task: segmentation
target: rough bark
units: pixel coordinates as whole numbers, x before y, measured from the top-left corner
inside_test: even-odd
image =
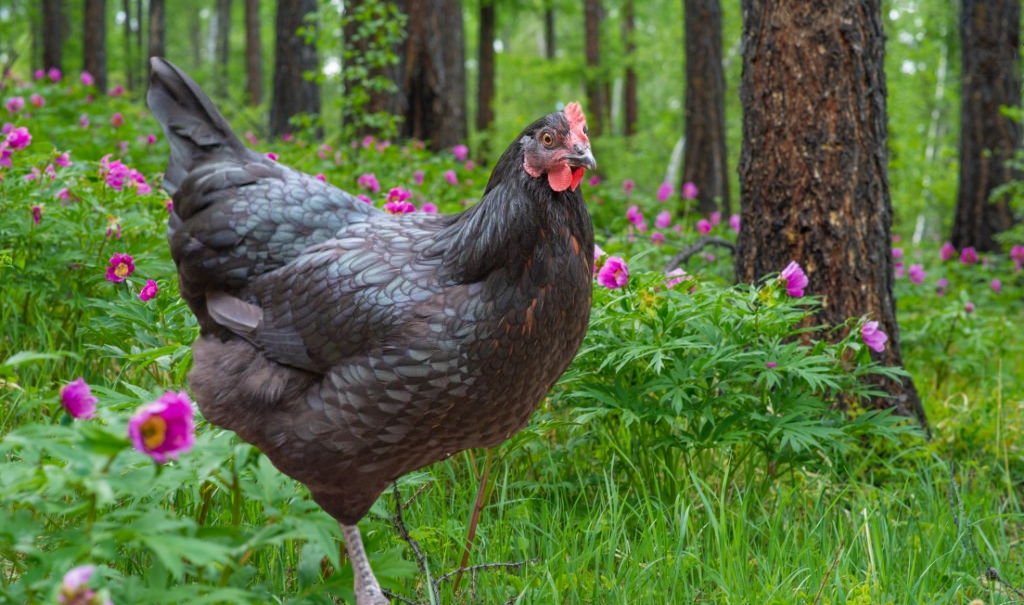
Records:
[[[692,182],[698,187],[697,210],[706,217],[718,209],[727,217],[730,212],[730,204],[725,132],[725,87],[722,60],[721,10],[719,0],[684,0],[684,16],[686,64],[684,164],[681,183]]]
[[[319,116],[321,109],[319,86],[313,81],[307,80],[304,73],[317,71],[318,65],[317,54],[314,40],[307,44],[304,36],[298,35],[298,29],[304,25],[304,16],[317,10],[316,0],[279,0],[276,24],[275,64],[270,126],[272,135],[281,135],[291,131],[289,120],[294,116],[301,113]]]
[[[603,132],[606,103],[604,82],[600,74],[600,33],[601,9],[600,0],[584,0],[585,28],[585,46],[587,71],[586,92],[588,99],[588,127],[593,136],[600,136]]]
[[[960,31],[962,43],[960,172],[957,204],[950,242],[958,248],[972,246],[980,251],[997,251],[1001,248],[993,236],[1011,227],[1014,218],[1006,197],[990,202],[991,191],[1005,183],[1021,176],[1006,166],[1006,162],[1022,144],[1022,125],[1001,114],[1000,106],[1019,106],[1021,102],[1021,81],[1019,69],[1021,0],[962,0]]]
[[[140,79],[141,87],[145,88],[147,82],[141,81],[144,77],[144,74],[148,75],[148,63],[144,58],[146,55],[143,50],[144,27],[145,19],[143,8],[144,4],[143,0],[135,0],[135,9],[137,20],[134,30],[135,34],[135,42],[136,46],[134,58],[136,62],[136,73]]]
[[[547,6],[544,12],[544,34],[546,59],[551,60],[555,59],[556,49],[555,20],[555,12],[553,6]]]
[[[132,36],[131,20],[132,13],[130,0],[122,0],[122,9],[125,14],[124,27],[124,55],[126,82],[128,90],[134,90],[135,86],[135,77],[134,63],[132,59],[132,46],[131,42]]]
[[[635,134],[638,117],[637,84],[636,72],[633,66],[633,61],[635,50],[634,32],[635,28],[634,9],[634,0],[626,0],[624,7],[623,22],[623,33],[627,62],[623,94],[624,94],[624,133],[627,137]]]
[[[166,53],[165,46],[165,31],[166,23],[165,0],[149,0],[149,42],[148,57],[164,57]],[[149,71],[149,64],[147,60],[147,74]]]
[[[218,75],[216,87],[217,95],[223,98],[227,96],[229,79],[230,45],[231,11],[231,0],[217,0],[216,64],[216,71]]]
[[[106,36],[106,0],[85,0],[83,31],[83,69],[93,76],[96,88],[101,94],[106,92],[108,80],[107,71]]]
[[[260,5],[259,0],[245,0],[246,48],[246,68],[248,101],[250,105],[258,105],[262,99],[262,82],[263,78],[262,51],[260,32],[260,21],[259,17]]]
[[[736,256],[736,278],[747,283],[784,268],[791,260],[799,261],[809,276],[808,294],[822,297],[823,306],[814,321],[837,326],[852,316],[869,315],[890,338],[885,351],[872,357],[889,367],[902,365],[893,291],[894,269],[890,242],[892,213],[887,175],[886,90],[881,0],[836,0],[826,3],[793,3],[782,0],[743,0],[743,73],[740,92],[744,111],[743,144],[740,165],[742,224]],[[915,417],[927,427],[924,411],[912,380],[879,383],[890,396],[868,402],[875,407],[895,407],[897,413]]]
[[[192,7],[189,18],[189,35],[192,67],[193,71],[199,71],[201,64],[201,24],[199,11]]]
[[[43,39],[43,65],[45,69],[55,68],[63,70],[63,47],[66,33],[64,8],[62,0],[42,0]]]
[[[495,92],[495,53],[494,48],[495,26],[495,7],[494,0],[481,0],[480,12],[478,61],[479,67],[478,98],[478,107],[476,127],[479,132],[483,132],[489,129],[494,120],[493,103]]]

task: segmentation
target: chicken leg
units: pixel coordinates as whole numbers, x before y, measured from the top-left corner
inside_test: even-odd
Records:
[[[344,539],[354,575],[354,589],[356,605],[390,605],[390,600],[384,596],[379,584],[374,575],[368,560],[357,525],[347,525],[339,523]]]

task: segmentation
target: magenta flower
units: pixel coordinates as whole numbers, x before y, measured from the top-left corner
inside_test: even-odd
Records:
[[[1000,280],[996,278],[992,280],[990,284],[992,289],[997,293],[1001,293],[1001,287],[1002,285]]]
[[[697,229],[700,234],[705,235],[710,233],[712,229],[712,225],[708,220],[704,219],[700,219],[697,224]]]
[[[628,267],[626,263],[622,258],[615,256],[608,257],[598,272],[597,279],[598,283],[610,289],[615,289],[623,287],[628,283]]]
[[[278,154],[277,154],[273,152],[267,152],[263,155],[269,159],[273,161],[277,162],[279,158]]]
[[[124,93],[124,89],[122,85],[118,84],[112,88],[108,91],[108,95],[114,97],[121,97]]]
[[[333,147],[327,143],[320,145],[318,152],[318,157],[321,159],[327,159],[328,155],[333,152]]]
[[[869,348],[877,352],[884,351],[888,336],[882,330],[878,329],[878,321],[868,321],[861,329],[861,335],[864,342]]]
[[[281,138],[282,142],[286,143],[290,142],[294,139],[294,135],[291,133],[285,133],[280,136],[282,137]]]
[[[393,201],[385,203],[383,208],[386,213],[393,214],[401,214],[415,212],[416,210],[415,206],[411,203],[407,201]]]
[[[902,257],[904,253],[903,249],[901,248],[893,248],[892,251],[892,256],[897,259]]]
[[[425,202],[421,208],[421,212],[433,214],[438,213],[438,208],[435,204],[430,202]]]
[[[56,82],[60,81],[62,79],[62,75],[61,70],[55,67],[52,67],[47,71],[47,75],[51,81]]]
[[[476,166],[475,162],[471,160],[466,162],[464,168],[468,171],[472,171]]]
[[[71,161],[70,161],[68,152],[64,152],[55,159],[55,163],[59,166],[63,167],[67,167],[71,165]]]
[[[670,196],[674,193],[674,188],[672,184],[666,182],[661,184],[658,190],[657,194],[657,198],[659,202],[663,202],[667,201]]]
[[[41,221],[42,211],[42,207],[37,205],[32,206],[31,211],[35,225],[39,225]]]
[[[74,418],[79,419],[90,419],[96,417],[95,410],[98,399],[92,395],[89,385],[85,381],[80,377],[60,388],[60,397],[62,405],[67,412]]]
[[[37,80],[42,80],[45,76],[45,72],[43,69],[39,69],[33,72],[33,78]]]
[[[360,194],[355,197],[368,204],[373,204],[372,199],[368,196],[364,194]]]
[[[376,193],[380,191],[381,187],[373,172],[360,175],[357,179],[357,185],[361,188],[367,189],[373,193]]]
[[[12,97],[7,100],[5,105],[8,112],[12,114],[17,113],[21,111],[25,108],[25,100],[21,97]]]
[[[666,284],[666,288],[672,288],[679,284],[691,279],[691,278],[687,272],[681,268],[676,268],[665,275],[669,278]]]
[[[313,177],[322,182],[326,182],[326,178],[324,174],[322,173],[318,173]]]
[[[18,150],[23,149],[31,143],[32,137],[27,127],[17,127],[19,128],[14,128],[7,134],[6,143],[13,150]]]
[[[193,407],[185,391],[178,393],[168,392],[154,402],[141,406],[131,418],[128,425],[128,432],[135,448],[151,457],[158,463],[163,464],[169,459],[177,459],[180,454],[188,451],[194,446],[195,430],[193,419]]]
[[[664,244],[665,240],[665,236],[661,232],[653,231],[650,238],[652,243],[656,245],[660,245]]]
[[[414,181],[417,186],[421,186],[424,181],[424,172],[421,170],[416,170],[413,175]]]
[[[0,142],[0,165],[9,168],[13,167],[10,158],[13,154],[12,150],[8,148],[6,142]]]
[[[626,214],[627,218],[632,224],[637,225],[643,223],[644,219],[643,215],[640,211],[638,206],[634,205],[628,208]]]
[[[905,267],[903,261],[898,261],[894,263],[894,278],[899,279],[903,277]]]
[[[964,264],[973,264],[978,262],[978,256],[976,250],[972,247],[965,247],[961,253],[960,258],[960,262]]]
[[[105,277],[108,281],[117,282],[123,282],[135,269],[133,258],[127,254],[115,254],[110,260],[110,265],[107,269]]]
[[[785,288],[790,296],[798,298],[804,296],[804,291],[808,284],[808,279],[801,267],[796,261],[792,261],[781,273],[779,279],[780,284]]]
[[[80,76],[80,80],[82,84],[87,87],[94,85],[94,79],[92,75],[87,71],[83,71]]]
[[[157,296],[158,292],[158,288],[157,284],[153,279],[149,279],[138,295],[142,301],[147,301]]]
[[[659,213],[655,220],[655,227],[661,229],[667,228],[671,224],[672,216],[670,212],[666,210]]]
[[[909,269],[909,277],[911,282],[917,285],[922,284],[926,276],[926,272],[922,264],[912,264]]]
[[[133,171],[130,169],[119,160],[110,161],[111,154],[107,154],[101,158],[100,165],[100,174],[104,179],[108,186],[118,191],[122,190],[133,178]]]
[[[956,255],[957,252],[954,246],[950,243],[946,241],[941,248],[940,252],[941,260],[946,261],[953,259]]]
[[[1010,253],[1010,258],[1018,263],[1024,263],[1024,246],[1018,245],[1014,245]]]
[[[69,199],[70,193],[69,189],[65,187],[59,190],[56,194],[57,198],[65,201]]]
[[[588,184],[591,186],[596,186],[600,184],[601,180],[599,176],[597,175],[592,175],[588,180]]]
[[[449,170],[444,173],[445,178],[450,185],[458,185],[458,179],[454,170]]]
[[[411,191],[402,189],[401,187],[395,187],[390,190],[387,197],[387,202],[403,202],[407,200],[412,195]]]
[[[124,116],[119,112],[115,112],[111,118],[111,124],[116,128],[121,127],[124,123]]]
[[[769,369],[774,369],[777,367],[777,363],[772,361],[773,362],[766,362],[766,367]]]
[[[77,605],[84,604],[91,605],[97,602],[95,592],[89,589],[87,585],[95,571],[95,567],[91,565],[85,565],[71,569],[63,576],[58,597],[58,602],[64,605]],[[104,605],[110,605],[108,600]]]
[[[718,226],[721,222],[721,211],[713,211],[710,216],[710,221],[713,226]]]
[[[468,146],[460,144],[453,147],[452,151],[456,160],[461,162],[466,160],[468,156]]]
[[[90,126],[90,122],[89,118],[87,114],[81,114],[79,121],[80,128],[84,129],[88,129]]]
[[[33,93],[30,97],[30,102],[34,108],[41,108],[45,106],[45,98],[37,93]]]
[[[602,258],[608,255],[600,246],[595,243],[594,248],[594,267],[595,273],[603,264]]]
[[[622,187],[624,192],[627,196],[631,194],[635,190],[635,185],[634,181],[630,179],[627,179],[623,181]]]
[[[974,312],[976,308],[973,302],[967,302],[965,305],[965,312],[969,314],[973,313]]]
[[[694,199],[698,196],[699,191],[695,184],[691,182],[687,182],[683,184],[681,194],[684,199]]]
[[[247,140],[250,145],[255,146],[258,144],[258,140],[256,136],[250,131],[246,131],[244,134],[244,138]]]

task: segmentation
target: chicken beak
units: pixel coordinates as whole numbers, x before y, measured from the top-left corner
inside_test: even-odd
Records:
[[[581,148],[577,147],[577,153],[565,156],[565,159],[570,167],[581,167],[592,170],[596,170],[597,166],[596,161],[589,147]]]

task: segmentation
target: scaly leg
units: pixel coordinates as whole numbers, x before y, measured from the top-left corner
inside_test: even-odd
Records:
[[[354,589],[356,600],[356,605],[390,605],[390,600],[383,595],[381,588],[373,573],[364,548],[359,531],[356,525],[349,525],[339,524],[344,538],[348,555],[354,572]]]

